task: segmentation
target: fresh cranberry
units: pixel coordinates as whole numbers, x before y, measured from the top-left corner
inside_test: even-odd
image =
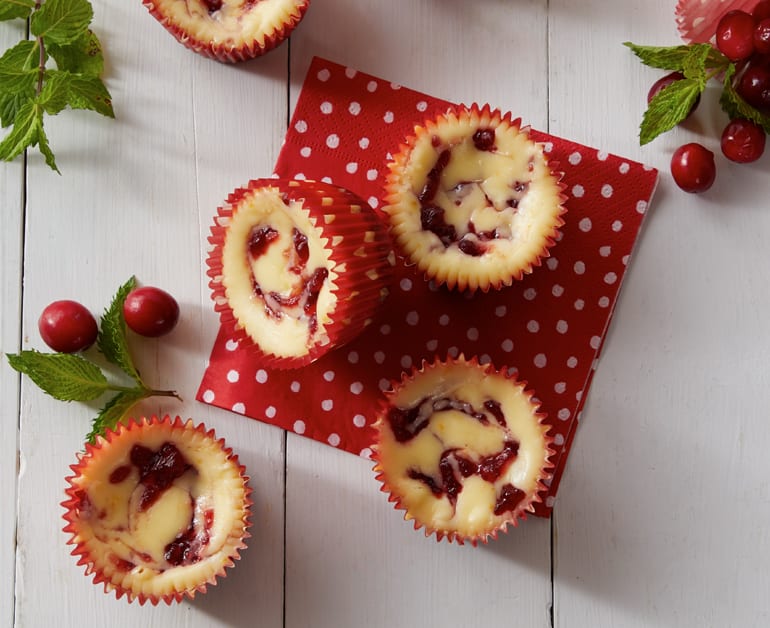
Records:
[[[38,327],[40,335],[45,343],[55,351],[65,353],[72,353],[84,350],[94,343],[98,334],[98,329],[96,321],[91,313],[80,303],[70,300],[59,300],[48,305],[43,311],[38,321]]]
[[[713,153],[698,143],[689,143],[680,147],[674,152],[671,162],[671,173],[678,186],[686,192],[697,193],[706,191],[713,185],[716,175],[716,169]]]
[[[721,137],[721,148],[724,155],[732,161],[740,163],[747,163],[755,161],[760,158],[765,149],[766,135],[762,127],[750,121],[743,119],[734,119],[726,126]]]
[[[753,63],[746,68],[739,81],[736,90],[743,99],[749,104],[758,109],[770,109],[770,68],[763,64]]]
[[[752,16],[757,23],[758,23],[765,19],[770,18],[770,0],[760,0],[755,6],[752,12]]]
[[[685,78],[683,73],[676,71],[668,74],[662,77],[655,82],[648,91],[647,101],[648,105],[662,90],[680,80]],[[688,118],[695,110],[700,102],[700,94],[699,94],[693,104],[688,114]]]
[[[755,24],[754,17],[745,11],[737,10],[730,10],[720,20],[716,29],[716,43],[719,50],[732,61],[737,61],[749,58],[754,50],[754,41],[753,37]]]
[[[130,329],[143,336],[156,337],[169,333],[177,324],[179,316],[179,307],[177,302],[170,294],[156,287],[147,286],[134,289],[128,294],[124,302],[123,311],[126,323]]]
[[[770,18],[765,18],[756,25],[753,36],[754,40],[754,47],[756,51],[761,54],[770,54]]]

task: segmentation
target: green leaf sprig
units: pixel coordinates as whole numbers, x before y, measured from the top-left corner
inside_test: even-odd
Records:
[[[674,127],[687,117],[693,105],[705,89],[710,80],[722,78],[723,90],[720,99],[720,105],[730,118],[745,118],[763,127],[766,132],[770,134],[770,117],[748,104],[734,89],[733,80],[738,70],[735,64],[709,43],[700,43],[667,47],[640,46],[629,42],[623,42],[645,65],[665,70],[682,72],[684,78],[674,82],[660,91],[650,102],[642,120],[639,133],[640,145],[644,145]]]
[[[0,159],[10,162],[30,147],[37,146],[49,167],[60,173],[44,129],[44,115],[58,115],[64,108],[93,110],[107,117],[114,118],[110,94],[101,79],[104,63],[101,44],[89,27],[93,17],[93,8],[87,0],[1,0],[0,5],[0,21],[19,19],[28,20],[32,39],[23,40],[5,52],[0,59],[0,123],[3,128],[13,127],[0,143]],[[48,67],[51,60],[55,62],[55,69]]]
[[[136,277],[132,277],[120,287],[101,319],[101,327],[97,340],[98,349],[110,363],[114,364],[133,381],[134,386],[122,386],[111,382],[100,367],[82,355],[59,353],[44,353],[34,350],[26,350],[16,354],[7,354],[8,363],[17,371],[28,376],[44,392],[61,401],[91,401],[109,392],[115,393],[101,409],[93,421],[91,432],[87,436],[88,442],[93,442],[108,429],[114,429],[132,407],[141,400],[153,396],[169,396],[181,399],[175,391],[152,389],[145,384],[135,366],[128,347],[127,328],[123,314],[123,304],[127,296],[136,285]]]

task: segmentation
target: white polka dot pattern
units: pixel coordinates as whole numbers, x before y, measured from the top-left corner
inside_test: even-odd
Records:
[[[547,143],[551,156],[563,169],[568,198],[563,237],[544,264],[511,288],[468,297],[429,285],[399,260],[391,293],[374,323],[357,339],[297,372],[272,370],[260,375],[244,353],[232,347],[232,339],[221,330],[198,393],[198,399],[230,409],[239,402],[247,415],[365,457],[370,454],[371,422],[382,392],[405,370],[437,355],[475,355],[525,379],[538,396],[560,443],[551,497],[555,492],[598,354],[630,254],[657,178],[657,172],[640,164],[532,130],[533,139]],[[446,107],[448,103],[317,58],[310,70],[275,169],[280,176],[331,177],[337,185],[349,188],[375,206],[379,204],[387,155],[398,148],[398,143],[418,123]],[[237,384],[227,381],[231,370],[239,373]],[[306,146],[312,149],[307,159],[299,152]],[[328,103],[329,114],[323,111],[320,103]],[[536,514],[547,512],[545,505]]]

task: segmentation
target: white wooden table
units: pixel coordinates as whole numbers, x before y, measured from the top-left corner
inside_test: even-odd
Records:
[[[99,314],[122,282],[132,275],[173,292],[182,306],[181,324],[170,336],[134,347],[143,375],[157,387],[178,389],[185,401],[151,400],[141,410],[190,416],[216,429],[241,456],[255,486],[254,537],[239,564],[206,595],[171,607],[128,605],[91,584],[69,555],[61,517],[64,482],[97,405],[57,403],[0,362],[0,626],[247,626],[273,627],[507,626],[585,628],[769,626],[770,622],[770,289],[770,200],[769,154],[748,167],[729,164],[718,154],[718,183],[704,196],[687,195],[676,188],[668,172],[669,156],[677,145],[697,138],[716,151],[724,119],[710,92],[693,122],[640,149],[636,138],[648,87],[660,74],[641,65],[620,43],[677,44],[672,0],[316,0],[290,41],[261,59],[229,67],[184,50],[157,24],[137,0],[105,0],[95,3],[94,27],[107,51],[106,82],[114,98],[115,122],[90,113],[65,112],[47,124],[62,176],[49,170],[35,151],[24,161],[0,165],[0,328],[3,353],[42,346],[36,320],[47,302],[74,297]],[[368,461],[193,400],[218,328],[205,277],[206,238],[215,207],[237,186],[271,171],[311,56],[319,55],[448,100],[486,102],[514,112],[539,129],[653,165],[661,170],[661,182],[628,273],[551,520],[533,518],[486,548],[439,544],[413,531],[379,492]],[[21,37],[21,29],[1,24],[2,49]]]

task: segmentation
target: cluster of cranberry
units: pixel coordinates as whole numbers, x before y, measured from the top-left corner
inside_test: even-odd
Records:
[[[61,300],[50,303],[43,311],[38,321],[38,327],[41,337],[48,346],[55,351],[63,353],[73,353],[85,350],[96,341],[98,334],[97,323],[90,311],[80,303],[70,300]],[[175,299],[168,293],[155,287],[147,286],[134,289],[127,295],[123,305],[123,312],[126,325],[137,334],[148,337],[155,337],[163,335],[171,331],[177,323],[179,315],[179,307]]]
[[[720,52],[737,65],[733,85],[736,92],[744,101],[762,113],[770,115],[770,0],[760,0],[751,13],[740,10],[729,10],[718,22],[715,35],[716,45]],[[671,167],[672,176],[679,187],[688,192],[703,192],[711,187],[716,177],[716,169],[713,153],[699,143],[689,143],[678,148],[672,156]],[[744,118],[734,118],[728,124],[721,135],[721,150],[726,158],[736,163],[747,163],[755,161],[763,155],[766,142],[766,133],[762,126]],[[661,79],[651,88],[648,100],[667,85],[684,77],[681,73],[674,73]]]

